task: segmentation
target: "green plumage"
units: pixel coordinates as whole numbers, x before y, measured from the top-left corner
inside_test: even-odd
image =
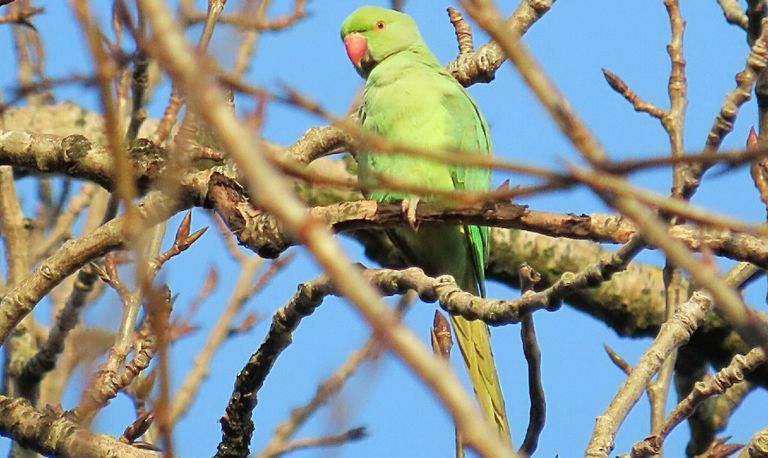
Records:
[[[377,7],[362,7],[351,14],[342,25],[342,36],[349,52],[351,42],[363,37],[366,43],[366,53],[359,61],[353,62],[366,81],[360,112],[360,121],[365,128],[384,136],[393,142],[436,152],[456,149],[490,155],[491,144],[487,126],[475,103],[466,91],[442,66],[424,43],[413,20],[405,14]],[[488,228],[477,226],[422,225],[418,230],[403,228],[388,230],[390,237],[403,254],[408,263],[422,268],[431,275],[452,274],[462,289],[478,295],[485,295],[484,265],[488,250]],[[371,151],[358,151],[359,180],[370,192],[369,197],[380,201],[399,202],[411,197],[407,192],[386,190],[386,183],[390,181],[438,190],[488,191],[490,184],[489,169],[442,163],[409,154],[378,153]],[[470,321],[453,315],[454,330],[479,402],[487,417],[496,424],[502,436],[510,437],[501,390],[491,350],[487,325],[480,321]],[[421,199],[438,200],[433,195]]]

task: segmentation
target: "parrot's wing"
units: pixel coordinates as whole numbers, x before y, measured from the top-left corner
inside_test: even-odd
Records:
[[[455,114],[451,130],[456,136],[455,143],[459,149],[469,152],[487,155],[491,153],[492,147],[487,125],[475,103],[463,87],[449,75],[458,89],[450,92],[443,98],[443,106],[450,112]],[[464,229],[470,249],[472,259],[481,296],[485,297],[485,264],[489,251],[489,228],[485,226],[464,225]],[[478,191],[488,191],[490,187],[490,169],[486,168],[469,167],[458,163],[452,175],[455,188],[459,190]]]

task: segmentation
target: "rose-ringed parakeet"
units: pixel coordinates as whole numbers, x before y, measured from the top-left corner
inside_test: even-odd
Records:
[[[359,117],[363,127],[381,135],[395,143],[448,154],[450,149],[490,154],[491,144],[486,123],[473,100],[462,86],[442,66],[423,41],[415,23],[409,15],[380,7],[364,6],[351,13],[342,24],[341,34],[348,56],[357,70],[366,80]],[[417,228],[400,228],[388,230],[388,234],[408,263],[422,268],[430,275],[452,274],[462,289],[477,295],[485,295],[484,263],[488,250],[488,228],[479,226],[424,225]],[[439,190],[488,191],[490,184],[489,169],[443,163],[406,153],[357,151],[359,181],[372,199],[387,202],[411,202],[416,207],[409,192],[386,190],[386,181]],[[488,326],[480,320],[470,321],[460,316],[452,316],[453,327],[479,403],[486,416],[496,425],[503,438],[510,439],[503,398],[490,344]],[[423,195],[422,199],[438,199]]]

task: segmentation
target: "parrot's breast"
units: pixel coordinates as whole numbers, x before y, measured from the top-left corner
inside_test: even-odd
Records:
[[[454,115],[441,104],[442,93],[424,72],[412,72],[399,78],[388,80],[384,85],[380,79],[377,84],[369,84],[365,92],[362,109],[364,113],[363,127],[381,135],[395,145],[402,145],[432,153],[446,153],[447,149],[460,147],[450,130],[455,121],[451,119]],[[455,185],[452,174],[457,166],[418,156],[416,152],[378,152],[362,151],[358,157],[360,182],[366,186],[393,183],[413,187],[446,190],[454,189]],[[406,198],[410,193],[403,191],[375,191],[370,194],[376,199],[395,200]]]

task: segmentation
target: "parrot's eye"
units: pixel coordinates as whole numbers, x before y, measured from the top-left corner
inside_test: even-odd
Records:
[[[381,30],[385,28],[385,22],[381,20],[380,20],[376,22],[375,27],[379,30]]]

